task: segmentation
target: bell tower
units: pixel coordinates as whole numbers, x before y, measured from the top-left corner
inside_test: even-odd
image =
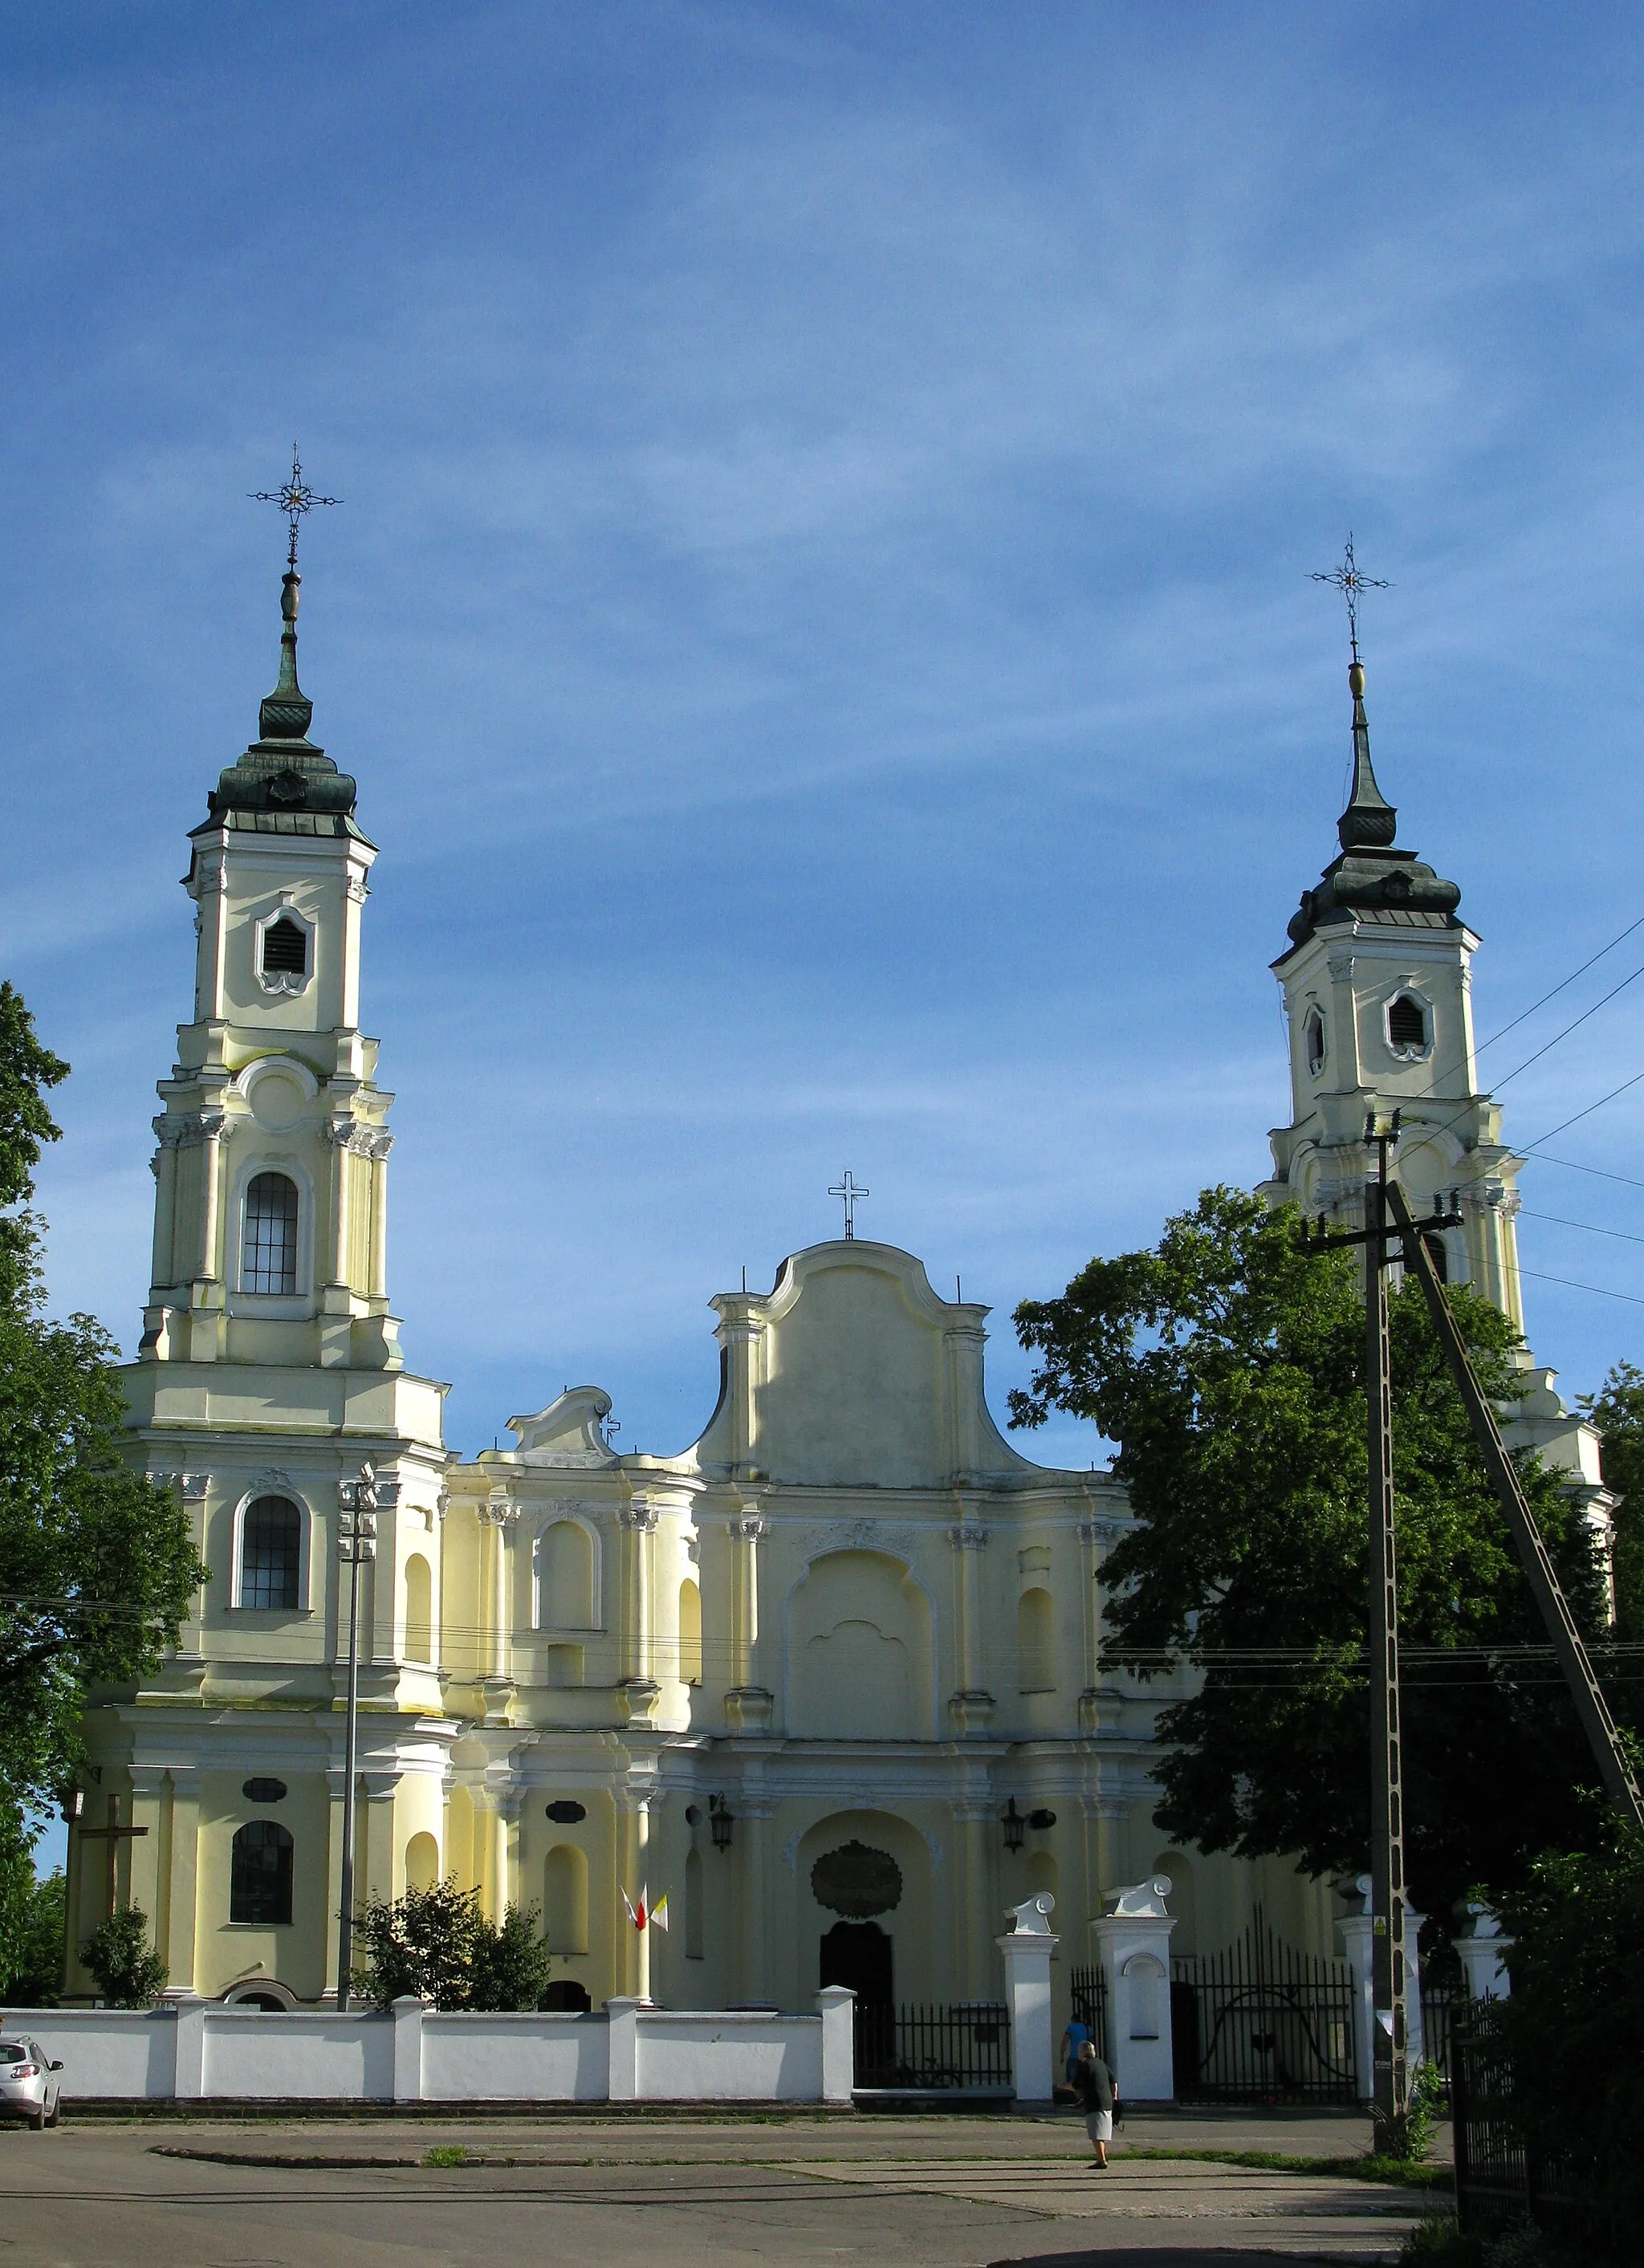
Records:
[[[173,1074],[161,1081],[152,1276],[139,1355],[141,1361],[244,1362],[383,1370],[399,1369],[398,1326],[387,1309],[386,1235],[388,1095],[376,1085],[377,1043],[358,1030],[362,917],[376,850],[355,821],[356,784],[307,737],[313,709],[297,680],[297,622],[300,579],[293,563],[284,578],[279,681],[260,705],[259,736],[217,780],[205,821],[193,830],[186,887],[195,904],[196,954],[193,1021],[181,1027]]]
[[[1275,1174],[1263,1191],[1273,1204],[1296,1203],[1309,1214],[1357,1224],[1374,1157],[1364,1138],[1368,1117],[1402,1114],[1396,1170],[1418,1212],[1456,1189],[1464,1221],[1433,1241],[1448,1278],[1471,1284],[1523,1329],[1515,1221],[1520,1160],[1501,1140],[1500,1106],[1478,1089],[1471,991],[1471,961],[1480,941],[1459,917],[1460,888],[1397,843],[1397,811],[1382,794],[1373,767],[1355,623],[1348,680],[1352,705],[1353,777],[1350,799],[1338,823],[1339,850],[1288,923],[1289,946],[1272,965],[1282,988],[1288,1027],[1293,1112],[1290,1124],[1271,1134]]]

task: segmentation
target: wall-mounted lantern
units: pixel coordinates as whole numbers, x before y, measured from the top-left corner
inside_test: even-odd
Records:
[[[1005,1846],[1008,1852],[1019,1852],[1022,1847],[1028,1821],[1017,1809],[1014,1795],[1009,1800],[1006,1810],[1001,1816],[1000,1822]]]
[[[709,1808],[711,1828],[714,1847],[720,1852],[727,1851],[733,1845],[734,1817],[724,1795],[715,1793],[710,1797]]]

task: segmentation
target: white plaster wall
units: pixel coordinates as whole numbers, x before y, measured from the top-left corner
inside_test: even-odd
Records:
[[[64,2097],[165,2097],[174,2092],[178,2021],[171,2007],[151,2011],[82,2010],[9,2010],[0,2016],[0,2032],[10,2036],[19,2031],[36,2040],[48,2058],[63,2062],[61,2084]]]
[[[225,2007],[206,2011],[202,2094],[231,2098],[392,2100],[394,2095],[394,2025],[392,2017],[375,2014],[281,2014]]]
[[[640,2015],[638,2022],[638,2100],[817,2101],[822,2098],[822,2019],[816,2017],[670,2012]]]
[[[441,2014],[427,2012],[422,2022],[422,2093],[424,2100],[605,2101],[608,2093],[608,2023],[603,2016],[573,2014]]]

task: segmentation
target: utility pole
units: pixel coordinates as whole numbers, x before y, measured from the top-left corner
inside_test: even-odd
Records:
[[[1397,1111],[1385,1127],[1372,1114],[1367,1118],[1364,1142],[1376,1152],[1376,1171],[1366,1182],[1365,1227],[1358,1233],[1303,1234],[1309,1249],[1363,1245],[1370,1574],[1372,1986],[1375,2147],[1390,2153],[1401,2148],[1409,2104],[1404,1930],[1408,1901],[1404,1873],[1397,1557],[1389,1319],[1385,1275],[1388,1260],[1390,1200],[1403,1207],[1402,1191],[1390,1184],[1389,1157],[1400,1135]],[[1409,1225],[1415,1233],[1453,1225],[1460,1216],[1454,1209]]]
[[[348,2009],[354,1905],[354,1829],[358,1691],[358,1620],[360,1565],[376,1559],[376,1482],[373,1469],[366,1462],[355,1481],[339,1483],[338,1561],[350,1569],[343,1836],[336,2003],[339,2012]]]

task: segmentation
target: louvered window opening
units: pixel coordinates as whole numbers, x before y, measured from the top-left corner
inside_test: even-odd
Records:
[[[1388,1020],[1390,1037],[1393,1045],[1402,1047],[1422,1047],[1427,1042],[1427,1025],[1425,1012],[1420,1002],[1405,994],[1394,1000],[1390,1007]]]
[[[307,937],[303,928],[292,920],[283,917],[265,929],[262,938],[262,966],[265,972],[306,975],[307,967]]]
[[[296,1187],[284,1174],[268,1173],[254,1176],[247,1189],[242,1261],[242,1291],[255,1294],[291,1294],[296,1291],[297,1236],[299,1197]]]

